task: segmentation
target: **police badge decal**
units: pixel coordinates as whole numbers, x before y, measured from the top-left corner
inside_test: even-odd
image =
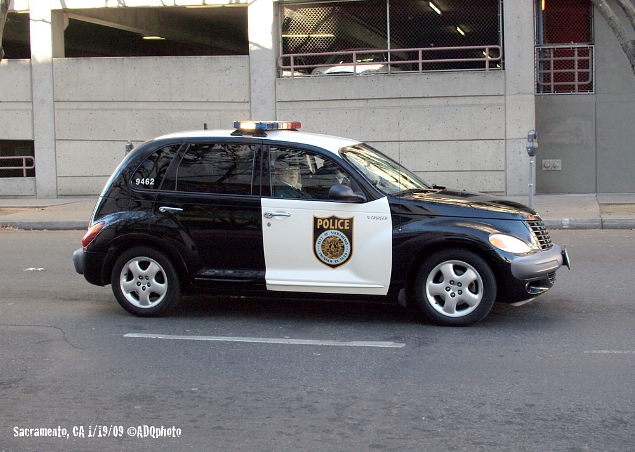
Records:
[[[324,264],[332,268],[335,268],[345,264],[350,258],[353,252],[353,222],[354,218],[340,218],[335,216],[325,218],[313,217],[314,221],[313,238],[314,244],[313,248],[316,258]]]

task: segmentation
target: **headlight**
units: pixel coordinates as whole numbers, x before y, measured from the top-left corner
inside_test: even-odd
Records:
[[[530,245],[519,239],[508,235],[500,234],[492,234],[489,238],[489,242],[495,247],[501,250],[512,253],[517,254],[522,254],[529,253],[531,249]]]

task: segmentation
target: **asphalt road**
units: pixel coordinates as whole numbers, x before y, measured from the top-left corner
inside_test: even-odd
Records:
[[[573,263],[572,271],[560,270],[556,287],[533,302],[519,307],[497,305],[485,320],[470,328],[444,328],[426,324],[415,314],[397,307],[352,303],[314,303],[268,300],[189,298],[171,317],[142,320],[126,314],[115,301],[109,287],[93,287],[72,269],[71,254],[79,245],[80,231],[36,232],[0,230],[0,451],[160,451],[164,450],[251,451],[631,451],[635,442],[635,312],[633,289],[635,231],[551,231],[558,244],[567,244]],[[267,339],[271,342],[246,342],[255,338]]]

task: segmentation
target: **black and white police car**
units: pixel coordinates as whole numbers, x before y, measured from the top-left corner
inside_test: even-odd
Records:
[[[140,317],[165,314],[178,304],[182,293],[194,291],[244,296],[269,294],[327,299],[347,298],[417,304],[430,321],[443,325],[467,326],[485,317],[495,301],[513,303],[531,299],[553,287],[556,269],[569,264],[566,251],[553,243],[539,216],[526,206],[487,195],[446,189],[428,183],[364,142],[332,136],[301,132],[297,122],[248,122],[236,122],[232,131],[194,131],[170,134],[145,142],[127,155],[109,179],[98,200],[80,249],[73,254],[74,267],[88,282],[101,286],[111,284],[115,297],[125,310]]]

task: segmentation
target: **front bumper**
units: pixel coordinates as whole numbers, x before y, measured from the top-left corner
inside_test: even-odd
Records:
[[[514,277],[521,280],[525,280],[536,279],[547,275],[555,271],[562,266],[565,265],[570,268],[570,263],[566,248],[562,249],[558,245],[554,244],[550,250],[540,252],[525,256],[516,257],[511,263],[511,270]]]

